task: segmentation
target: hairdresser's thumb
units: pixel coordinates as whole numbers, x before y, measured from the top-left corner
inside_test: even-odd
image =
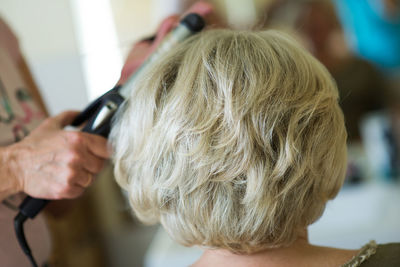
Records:
[[[203,18],[213,13],[214,11],[214,7],[210,3],[203,1],[199,1],[194,4],[187,10],[185,11],[184,16],[185,16],[190,13],[195,13],[203,17]]]
[[[55,116],[50,118],[50,124],[57,128],[63,128],[66,126],[70,125],[79,113],[79,111],[75,111],[69,110],[71,111],[65,111]]]

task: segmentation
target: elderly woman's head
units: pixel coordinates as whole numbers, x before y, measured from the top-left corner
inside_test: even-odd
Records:
[[[299,231],[318,219],[322,214],[327,200],[334,198],[343,182],[346,162],[346,135],[342,113],[338,105],[338,93],[332,78],[324,67],[292,39],[276,31],[250,32],[223,30],[211,30],[199,34],[180,45],[147,70],[133,90],[127,104],[114,125],[111,138],[115,153],[115,174],[120,185],[128,191],[131,204],[135,213],[142,221],[150,223],[160,222],[173,238],[180,243],[188,246],[195,245],[227,249],[236,253],[251,253],[265,248],[289,245],[295,240]]]

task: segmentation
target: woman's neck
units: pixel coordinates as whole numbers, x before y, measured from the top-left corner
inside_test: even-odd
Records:
[[[193,267],[204,266],[269,266],[274,267],[278,266],[282,267],[291,266],[321,266],[321,262],[323,266],[340,266],[352,258],[358,251],[354,250],[344,250],[332,248],[314,246],[309,243],[308,240],[307,230],[303,230],[299,235],[296,241],[287,247],[268,249],[251,254],[236,254],[224,249],[207,249]]]

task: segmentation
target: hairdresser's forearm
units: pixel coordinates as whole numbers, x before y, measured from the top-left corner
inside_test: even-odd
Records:
[[[9,196],[19,192],[20,190],[19,180],[18,180],[14,169],[16,165],[17,152],[12,145],[4,147],[0,147],[0,201],[2,201]]]

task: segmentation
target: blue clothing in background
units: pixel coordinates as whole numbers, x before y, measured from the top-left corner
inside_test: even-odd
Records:
[[[335,0],[335,4],[347,39],[352,50],[361,57],[369,61],[385,71],[400,71],[400,12],[394,17],[388,17],[384,12],[384,8],[382,0]]]

